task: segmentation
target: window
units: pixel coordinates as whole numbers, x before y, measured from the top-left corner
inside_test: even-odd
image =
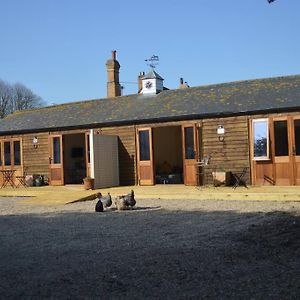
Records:
[[[294,120],[294,127],[295,143],[295,155],[299,156],[300,154],[300,119],[296,119],[298,120]]]
[[[14,165],[18,165],[17,166],[21,165],[21,160],[20,145],[20,141],[15,141],[13,142],[14,152]]]
[[[147,130],[142,130],[140,131],[139,132],[139,137],[140,155],[140,161],[146,161],[150,160],[150,146],[149,135],[149,131]]]
[[[11,165],[11,149],[10,142],[8,141],[6,142],[4,142],[4,165],[9,166]]]
[[[185,146],[185,159],[195,159],[194,141],[194,127],[186,127],[184,128]]]
[[[275,156],[287,156],[289,155],[288,138],[287,119],[282,121],[274,121],[274,126],[275,146]]]
[[[61,163],[60,142],[60,137],[54,137],[53,140],[53,162],[54,164],[58,164]]]
[[[254,146],[253,152],[254,156],[253,154],[255,160],[265,160],[269,159],[269,134],[268,123],[268,119],[257,119],[252,121],[253,135],[253,148]]]

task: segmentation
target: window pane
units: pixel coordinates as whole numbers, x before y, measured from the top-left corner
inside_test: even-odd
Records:
[[[15,141],[13,142],[14,150],[14,165],[21,165],[21,161],[20,146],[20,141]]]
[[[254,157],[257,158],[267,158],[268,156],[268,120],[255,120],[254,119],[253,124],[254,152]]]
[[[143,130],[145,131],[139,131],[140,156],[140,161],[145,161],[150,160],[150,150],[149,135],[149,131],[147,130]]]
[[[8,166],[9,165],[11,165],[11,151],[10,142],[4,142],[4,164]]]
[[[61,163],[61,159],[60,156],[61,158],[60,147],[60,138],[58,137],[54,137],[53,140],[53,162],[54,164],[58,164]]]
[[[194,128],[192,127],[186,127],[185,129],[184,127],[185,145],[185,159],[195,159],[194,141]]]
[[[300,155],[300,120],[295,120],[294,122],[294,126],[295,142],[295,151],[296,155]]]
[[[289,154],[288,144],[288,140],[287,121],[285,120],[283,121],[274,121],[274,125],[275,145],[275,156],[288,156]]]

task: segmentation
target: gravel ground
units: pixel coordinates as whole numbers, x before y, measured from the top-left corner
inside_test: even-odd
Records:
[[[188,298],[205,299],[300,299],[300,202],[219,201],[181,200],[137,199],[137,209],[130,211],[119,212],[112,208],[102,213],[94,213],[95,201],[86,202],[54,207],[22,205],[22,198],[0,198],[0,299],[38,299],[42,298],[65,299],[184,299]]]

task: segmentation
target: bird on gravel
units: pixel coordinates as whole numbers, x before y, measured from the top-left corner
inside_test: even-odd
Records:
[[[95,207],[95,212],[103,212],[104,208],[103,210],[103,204],[99,196],[99,193],[98,196],[96,199],[98,199],[98,200]]]
[[[122,196],[124,199],[125,205],[128,206],[132,207],[135,206],[136,202],[135,198],[134,197],[134,192],[132,189],[131,192],[129,194]]]
[[[112,199],[110,194],[109,192],[106,196],[102,196],[102,195],[100,192],[98,195],[98,198],[102,201],[104,209],[105,208],[107,208],[111,206],[112,204]]]

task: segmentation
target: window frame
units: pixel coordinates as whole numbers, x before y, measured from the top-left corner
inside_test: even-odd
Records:
[[[252,150],[251,148],[252,154],[252,159],[255,161],[269,161],[270,159],[270,131],[269,133],[270,128],[269,123],[269,119],[267,118],[260,118],[258,119],[252,119],[252,139],[251,144]],[[266,129],[267,137],[266,135],[267,143],[266,141],[267,148],[267,152],[266,156],[255,156],[254,145],[255,147],[255,124],[258,123],[262,123],[263,121],[266,125]]]
[[[4,140],[3,143],[3,167],[10,167],[14,166],[14,162],[13,158],[14,160],[13,154],[12,141],[10,140]],[[9,146],[9,162],[11,163],[7,164],[6,163],[6,159],[5,144],[8,144]]]
[[[0,141],[0,145],[1,151],[0,150],[1,155],[0,160],[0,167],[5,168],[23,167],[23,158],[22,139],[20,138],[5,138]],[[10,158],[11,162],[10,165],[6,165],[5,162],[5,155],[4,146],[7,141],[10,145]],[[15,162],[15,153],[14,144],[15,142],[19,142],[20,144],[20,164],[16,165]]]

